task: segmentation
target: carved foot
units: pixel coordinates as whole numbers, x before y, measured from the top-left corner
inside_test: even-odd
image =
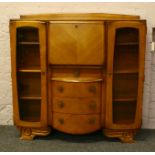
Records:
[[[137,130],[137,129],[128,130],[124,130],[110,129],[104,129],[104,134],[108,137],[113,137],[118,138],[122,141],[120,142],[127,143],[134,143],[134,135],[136,134]]]
[[[23,140],[34,140],[32,139],[36,136],[32,134],[32,130],[29,128],[22,128],[21,131],[21,135],[20,139]]]
[[[50,134],[51,130],[50,128],[42,129],[27,128],[20,128],[21,134],[21,135],[20,139],[23,140],[33,140],[35,136],[46,136]]]
[[[133,133],[127,132],[126,133],[122,133],[122,136],[119,137],[122,142],[125,143],[134,143],[134,139],[133,141],[134,136]]]

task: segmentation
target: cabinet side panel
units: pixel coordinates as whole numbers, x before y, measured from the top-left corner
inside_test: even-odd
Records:
[[[10,37],[11,53],[11,63],[12,69],[11,73],[12,79],[12,84],[13,100],[13,114],[14,124],[17,125],[19,121],[19,112],[18,99],[17,84],[17,79],[16,64],[16,23],[12,22],[10,22]]]

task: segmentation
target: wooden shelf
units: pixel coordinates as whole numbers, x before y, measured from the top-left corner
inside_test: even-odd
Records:
[[[121,124],[119,125],[124,124],[122,125],[127,124],[133,124],[134,122],[134,120],[133,119],[129,120],[130,119],[126,120],[118,120],[113,124]]]
[[[136,98],[114,98],[113,101],[116,102],[129,102],[136,101],[138,99]]]
[[[124,42],[120,43],[116,43],[116,46],[120,46],[133,45],[139,45],[139,42],[129,42],[125,43],[127,42],[123,43]]]
[[[125,70],[114,70],[114,74],[126,74],[137,73],[138,75],[138,69],[127,69]]]
[[[18,42],[18,44],[23,45],[39,45],[41,43],[37,42],[28,42],[20,41],[22,42]]]
[[[32,100],[39,100],[43,99],[39,96],[22,96],[18,98],[21,98],[19,99]]]
[[[36,73],[40,73],[41,71],[39,67],[34,68],[36,67],[32,68],[32,67],[25,68],[27,67],[18,69],[18,72],[30,72],[34,73],[32,72]]]

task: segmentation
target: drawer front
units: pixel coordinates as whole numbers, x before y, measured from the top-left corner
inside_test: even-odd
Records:
[[[99,129],[100,129],[101,125],[100,120],[100,115],[96,114],[92,115],[79,115],[65,114],[57,113],[53,113],[53,128],[54,128],[58,130],[66,133],[75,134],[84,134],[93,132]]]
[[[96,114],[98,113],[99,115],[101,108],[101,103],[100,98],[53,98],[53,111],[56,112],[66,113],[73,114]]]
[[[52,76],[53,78],[57,77],[62,78],[71,78],[82,77],[80,78],[85,77],[100,78],[104,77],[103,76],[103,68],[101,69],[95,69],[89,68],[91,69],[86,68],[88,69],[82,68],[66,68],[68,69],[64,68],[53,68],[51,72],[52,72]]]
[[[100,82],[79,82],[81,83],[73,82],[64,82],[54,81],[53,80],[52,85],[53,91],[52,89],[53,95],[51,96],[56,97],[70,97],[68,98],[73,97],[100,97],[101,91],[101,86]]]
[[[58,23],[54,22],[50,22],[49,29],[49,50],[49,63],[52,64],[61,64],[88,65],[99,65],[104,64],[104,58],[105,60],[104,51],[104,23],[102,22],[83,22],[72,23],[72,21],[68,22],[66,20],[66,23],[59,21]]]

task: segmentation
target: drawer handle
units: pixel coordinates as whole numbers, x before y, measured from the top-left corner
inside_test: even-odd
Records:
[[[95,118],[90,118],[88,122],[88,123],[92,125],[93,123],[94,125],[96,121]]]
[[[64,124],[64,119],[63,118],[59,118],[58,120],[61,125]]]
[[[64,107],[64,102],[63,101],[59,101],[58,104],[59,107],[62,108]]]
[[[96,87],[94,86],[90,86],[89,89],[90,92],[95,94],[96,92]]]
[[[61,86],[60,85],[57,89],[61,94],[64,90],[65,89]]]
[[[89,108],[93,110],[97,109],[96,108],[96,104],[97,103],[93,102],[89,104]]]

